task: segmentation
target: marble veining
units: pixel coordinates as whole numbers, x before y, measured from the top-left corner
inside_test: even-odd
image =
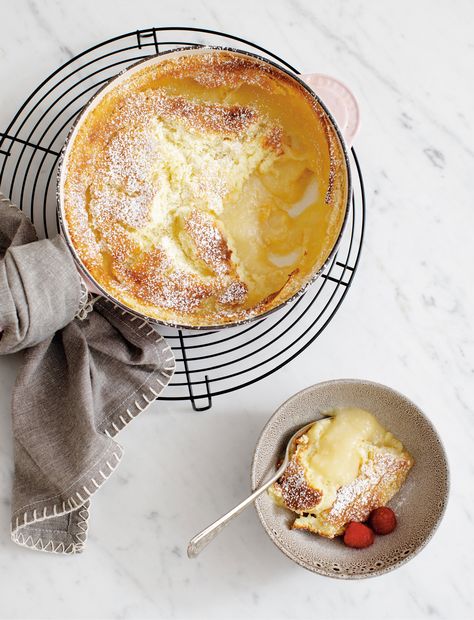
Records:
[[[81,557],[55,557],[18,548],[9,539],[10,496],[12,468],[10,397],[19,356],[0,359],[0,618],[122,618],[255,618],[406,619],[427,617],[456,619],[473,618],[474,559],[472,546],[474,453],[474,341],[473,232],[474,92],[472,86],[474,5],[468,0],[452,3],[400,0],[396,3],[307,0],[174,1],[138,0],[131,2],[76,0],[19,0],[1,5],[0,72],[0,132],[35,86],[59,65],[89,46],[121,33],[152,26],[181,25],[221,29],[256,42],[276,52],[302,71],[332,74],[348,84],[359,99],[363,124],[355,144],[366,181],[368,215],[365,245],[357,277],[335,319],[311,347],[284,369],[240,393],[216,399],[212,411],[196,415],[187,406],[159,402],[120,435],[126,453],[119,469],[94,499],[88,548]],[[271,544],[252,509],[241,516],[194,562],[186,559],[185,548],[190,537],[247,494],[252,454],[259,432],[274,409],[296,391],[316,382],[337,377],[357,377],[383,382],[406,394],[428,414],[443,438],[450,463],[453,486],[446,516],[437,534],[422,553],[398,571],[374,580],[347,583],[320,578],[295,566]]]

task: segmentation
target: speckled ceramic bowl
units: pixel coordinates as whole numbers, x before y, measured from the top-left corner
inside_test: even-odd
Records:
[[[319,417],[321,413],[338,407],[358,407],[372,412],[382,424],[399,438],[413,456],[415,463],[402,489],[389,503],[397,515],[398,526],[391,535],[377,536],[374,544],[366,549],[356,550],[345,547],[340,538],[330,540],[310,533],[290,529],[293,513],[275,505],[266,492],[256,502],[256,509],[265,530],[276,545],[290,558],[300,565],[321,575],[347,579],[355,579],[384,574],[400,566],[416,555],[430,540],[441,520],[447,502],[449,482],[446,456],[441,442],[430,421],[416,406],[401,394],[385,386],[367,381],[342,379],[317,384],[294,395],[279,408],[266,425],[257,444],[252,469],[252,485],[254,489],[274,471],[276,462],[283,452],[288,439],[297,428]]]

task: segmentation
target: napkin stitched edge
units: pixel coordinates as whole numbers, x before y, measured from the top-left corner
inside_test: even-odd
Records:
[[[117,467],[123,455],[123,447],[116,443],[113,447],[79,479],[65,491],[73,490],[65,499],[59,502],[50,502],[64,496],[61,492],[47,500],[41,500],[38,507],[34,509],[29,505],[14,513],[11,520],[11,538],[16,544],[41,551],[66,554],[80,553],[84,549],[87,538],[90,502],[89,498],[106,482]],[[159,335],[147,320],[143,320],[135,327],[134,323],[141,318],[115,304],[102,298],[99,303],[110,312],[113,307],[115,318],[123,323],[142,341],[151,342],[160,354],[169,352],[170,356],[165,359],[165,366],[152,370],[146,380],[126,398],[123,410],[113,412],[99,429],[112,439],[134,419],[148,408],[170,382],[176,367],[175,360],[170,347],[163,337]],[[68,530],[72,535],[73,541],[67,545],[62,541],[51,538],[46,543],[41,535],[34,538],[32,533],[25,537],[21,530],[26,527],[30,530],[44,531],[33,526],[52,518],[67,514],[71,515]],[[152,387],[153,383],[158,384],[157,391]],[[47,530],[53,535],[56,530]],[[148,327],[146,332],[140,331]],[[132,403],[126,406],[131,399]]]

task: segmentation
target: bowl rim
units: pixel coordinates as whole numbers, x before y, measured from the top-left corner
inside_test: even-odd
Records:
[[[450,468],[444,443],[440,435],[427,415],[412,401],[399,391],[384,384],[366,379],[340,378],[320,382],[307,387],[294,394],[284,401],[274,412],[267,421],[258,438],[253,456],[250,476],[252,491],[256,487],[256,473],[258,452],[264,435],[277,414],[292,401],[317,388],[323,388],[327,386],[345,384],[355,384],[374,387],[391,393],[417,411],[428,425],[437,439],[444,466],[446,487],[443,499],[443,505],[439,511],[436,521],[427,535],[419,545],[404,557],[389,566],[382,567],[375,571],[357,574],[330,573],[319,569],[294,555],[285,546],[281,544],[265,521],[259,504],[261,496],[253,503],[261,524],[266,533],[278,549],[284,553],[290,560],[309,571],[328,578],[347,580],[356,580],[377,577],[395,570],[408,562],[420,553],[432,539],[439,527],[444,517],[449,500],[451,484],[450,477]]]
[[[314,91],[300,76],[273,60],[252,52],[228,46],[201,45],[196,44],[163,51],[146,57],[132,64],[105,82],[86,102],[72,124],[60,153],[56,178],[56,189],[57,215],[61,234],[67,245],[82,276],[93,284],[103,297],[122,310],[139,318],[153,325],[160,325],[180,329],[202,331],[218,330],[240,326],[265,318],[302,296],[306,291],[324,271],[337,252],[348,221],[353,190],[351,169],[347,146],[341,131],[329,109]],[[347,194],[344,215],[340,230],[331,250],[323,263],[293,295],[276,306],[262,313],[236,321],[215,325],[188,325],[156,318],[132,309],[124,303],[116,298],[97,282],[82,261],[70,237],[64,210],[64,184],[67,174],[67,158],[74,142],[75,135],[88,115],[100,101],[114,82],[119,82],[142,65],[160,63],[163,57],[172,54],[186,54],[201,53],[208,51],[225,51],[250,57],[265,63],[282,72],[295,81],[306,90],[309,94],[321,107],[335,132],[342,150],[347,182]]]

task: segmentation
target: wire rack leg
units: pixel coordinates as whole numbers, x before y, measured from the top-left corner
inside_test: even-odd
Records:
[[[242,47],[270,58],[293,73],[300,73],[282,58],[254,43],[237,36],[206,29],[183,27],[153,27],[126,33],[93,46],[57,69],[32,92],[4,131],[0,131],[0,185],[20,207],[29,213],[32,220],[42,214],[44,235],[48,236],[47,219],[55,215],[54,176],[60,149],[75,116],[89,99],[91,91],[115,75],[120,69],[149,55],[172,48],[209,43]],[[169,337],[182,357],[180,364],[180,380],[172,381],[162,400],[190,402],[195,411],[209,411],[215,398],[249,386],[267,377],[293,360],[314,341],[329,323],[341,304],[350,286],[358,264],[364,236],[365,216],[365,191],[360,167],[356,154],[352,148],[355,186],[353,195],[351,227],[347,228],[337,261],[322,275],[321,284],[314,288],[314,294],[307,293],[299,306],[299,300],[274,321],[269,317],[234,332],[229,336],[212,331],[205,334],[210,337],[205,341],[202,334],[185,334],[176,329]]]
[[[178,330],[179,338],[183,361],[187,382],[189,396],[192,406],[195,411],[204,411],[209,410],[212,406],[212,398],[210,392],[210,388],[208,375],[205,375],[206,395],[197,397],[195,396],[193,391],[191,374],[189,369],[186,352],[186,348],[183,337],[182,330]],[[207,404],[199,406],[196,403],[196,399],[207,398]]]

